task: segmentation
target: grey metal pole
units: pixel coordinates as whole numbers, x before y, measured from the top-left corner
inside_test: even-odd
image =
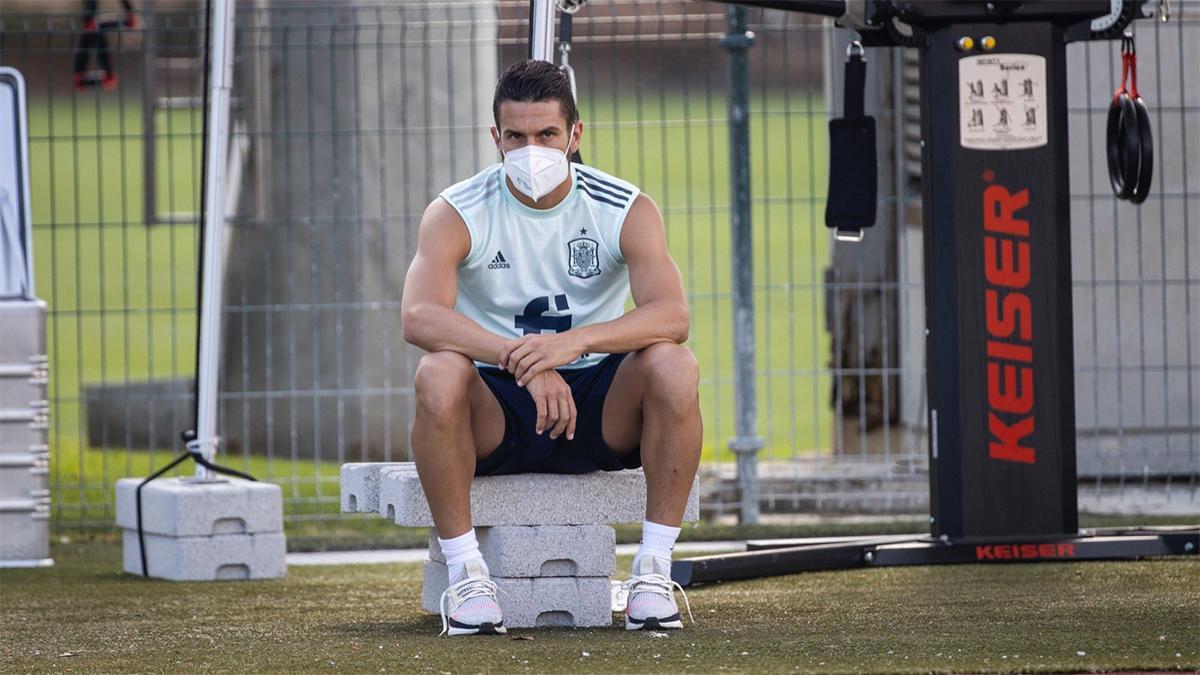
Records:
[[[530,0],[530,26],[529,59],[553,62],[553,51],[554,31],[553,22],[555,15],[555,2],[551,0]]]
[[[205,182],[205,212],[200,325],[196,438],[188,444],[190,449],[198,449],[207,460],[213,461],[219,442],[216,432],[219,374],[223,269],[226,210],[225,191],[227,148],[229,137],[230,97],[233,63],[235,0],[217,0],[212,4],[210,53],[208,126],[205,131],[209,143]],[[196,477],[203,480],[210,477],[209,470],[197,463]]]
[[[730,75],[728,100],[732,237],[735,391],[735,437],[729,441],[729,448],[736,456],[740,503],[739,521],[744,524],[757,524],[759,512],[759,490],[757,470],[757,455],[763,446],[763,440],[756,432],[757,406],[755,371],[755,333],[753,299],[749,137],[749,104],[747,51],[754,41],[754,34],[746,29],[745,8],[732,6],[726,9],[727,33],[721,39],[721,45],[729,51]]]

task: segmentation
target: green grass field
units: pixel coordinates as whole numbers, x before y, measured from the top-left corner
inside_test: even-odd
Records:
[[[440,620],[420,610],[420,564],[291,568],[287,579],[261,582],[181,583],[146,580],[121,573],[119,544],[95,542],[55,548],[55,568],[0,571],[0,668],[7,672],[185,672],[208,671],[301,672],[766,672],[982,672],[1193,671],[1200,668],[1200,560],[1179,558],[1149,561],[891,568],[815,573],[707,586],[688,593],[696,622],[662,637],[619,629],[513,629],[508,636],[439,639]]]
[[[140,104],[131,94],[90,93],[31,103],[31,170],[38,294],[51,305],[48,339],[51,362],[53,480],[57,513],[66,518],[107,519],[113,480],[125,475],[142,475],[168,457],[115,446],[106,450],[87,448],[81,397],[84,385],[192,375],[195,350],[196,227],[188,225],[144,225]],[[821,270],[827,258],[827,237],[819,220],[826,165],[821,101],[773,94],[752,99],[752,163],[760,410],[759,425],[769,453],[779,458],[829,447],[832,418],[824,405],[830,380],[823,373],[828,351],[822,312]],[[638,183],[664,210],[670,246],[691,295],[693,333],[690,344],[702,363],[706,459],[732,459],[723,446],[732,434],[732,330],[727,134],[724,101],[657,92],[627,92],[614,100],[587,100],[582,110],[588,127],[583,150],[587,162]],[[195,212],[199,185],[199,114],[191,111],[159,112],[156,180],[161,211]],[[299,501],[336,495],[336,465],[230,458],[231,464],[284,484],[292,509],[309,508]]]

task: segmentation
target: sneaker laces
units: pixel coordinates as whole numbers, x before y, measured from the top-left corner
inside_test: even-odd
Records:
[[[449,613],[447,600],[456,595],[459,599],[458,607],[474,597],[489,597],[495,602],[498,589],[497,585],[491,579],[478,577],[468,577],[446,587],[439,600],[439,606],[443,628],[439,636],[447,634],[449,627],[448,615]]]
[[[690,623],[695,623],[686,593],[680,584],[662,574],[654,572],[645,574],[634,574],[621,584],[621,588],[629,593],[630,601],[635,593],[646,592],[667,597],[673,600],[673,591],[677,589],[684,600]]]

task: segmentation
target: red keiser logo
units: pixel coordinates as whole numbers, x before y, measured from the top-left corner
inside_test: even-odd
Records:
[[[1035,449],[1025,444],[1034,431],[1033,403],[1034,393],[1031,302],[1026,290],[1030,282],[1031,269],[1028,221],[1017,216],[1029,203],[1028,188],[1014,193],[1002,185],[992,184],[984,188],[983,201],[985,292],[985,311],[987,334],[987,397],[989,437],[988,454],[990,459],[1032,464],[1036,461]],[[984,177],[993,176],[989,170]]]
[[[977,545],[975,551],[976,560],[1042,559],[1053,558],[1076,558],[1075,544],[1071,543],[1043,543],[1037,544],[1029,543],[1027,544],[1015,544]]]

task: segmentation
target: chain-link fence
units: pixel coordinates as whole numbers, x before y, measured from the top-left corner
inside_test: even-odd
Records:
[[[421,212],[440,189],[497,160],[489,135],[491,89],[501,68],[526,54],[527,3],[522,1],[373,3],[244,1],[238,4],[221,404],[222,462],[283,485],[289,518],[337,517],[338,466],[345,461],[406,459],[415,352],[400,339],[399,299]],[[107,79],[94,49],[79,87],[73,76],[84,21],[14,3],[0,14],[0,62],[21,68],[29,84],[37,288],[50,307],[49,335],[53,511],[58,527],[111,523],[113,482],[119,477],[145,474],[180,451],[179,432],[190,426],[195,355],[197,224],[202,132],[203,14],[197,2],[142,7],[139,25],[107,28],[113,78]],[[759,467],[763,511],[920,513],[927,509],[919,124],[914,55],[900,49],[871,50],[867,106],[880,128],[880,222],[862,245],[834,244],[822,224],[827,173],[826,124],[840,102],[840,60],[848,36],[818,20],[787,12],[748,11],[755,42],[748,52],[752,255],[757,342],[758,432],[765,440]],[[1140,209],[1113,200],[1102,164],[1103,120],[1119,63],[1111,42],[1071,46],[1072,223],[1081,507],[1142,512],[1196,510],[1200,497],[1200,275],[1192,258],[1200,245],[1198,168],[1186,158],[1200,156],[1200,4],[1176,2],[1171,23],[1137,22],[1142,90],[1151,103],[1159,146],[1154,193]],[[670,249],[683,275],[692,312],[691,339],[702,373],[704,508],[712,517],[735,513],[739,498],[728,440],[735,435],[728,76],[724,6],[704,2],[591,0],[576,17],[571,61],[578,79],[585,162],[635,182],[664,213]]]

